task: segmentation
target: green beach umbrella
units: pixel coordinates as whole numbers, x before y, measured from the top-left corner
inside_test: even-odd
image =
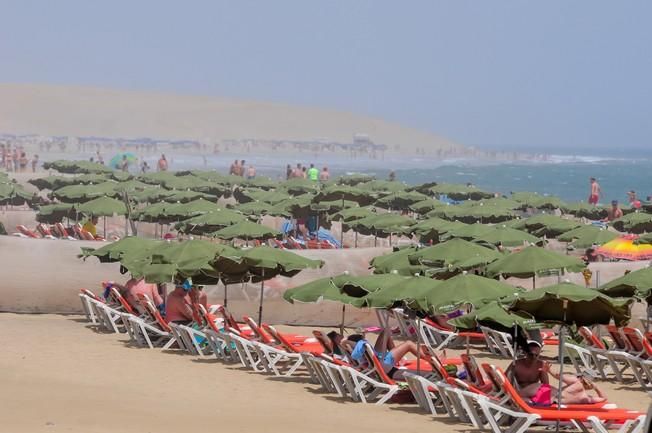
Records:
[[[504,332],[511,332],[515,326],[525,330],[539,329],[543,326],[537,323],[533,316],[524,312],[513,312],[506,310],[505,306],[495,301],[489,303],[462,316],[449,320],[448,323],[459,329],[475,329],[479,326],[484,326]]]
[[[495,194],[480,190],[475,187],[465,185],[440,183],[430,188],[430,193],[440,197],[445,195],[454,200],[479,200],[492,198]]]
[[[525,229],[532,234],[539,237],[543,236],[554,237],[580,226],[582,224],[572,220],[564,219],[555,215],[543,214],[520,220],[520,223],[511,228]]]
[[[408,207],[413,211],[421,215],[424,215],[434,210],[447,206],[446,204],[438,200],[429,198],[412,204]]]
[[[284,201],[290,198],[290,195],[284,191],[270,191],[259,189],[250,189],[236,188],[233,193],[234,197],[238,203],[246,203],[254,201],[258,201],[270,204],[271,205],[275,205]]]
[[[123,201],[109,197],[98,197],[98,198],[79,204],[76,208],[78,212],[86,215],[103,216],[124,215],[128,212]]]
[[[554,271],[561,271],[578,272],[587,267],[581,259],[570,256],[564,255],[535,246],[530,246],[518,252],[507,255],[491,264],[486,269],[488,276],[496,276],[524,278],[533,278],[537,275]]]
[[[640,236],[632,242],[636,245],[643,244],[652,244],[652,233],[647,233],[649,234],[644,234]]]
[[[409,192],[405,191],[400,191],[398,192],[390,193],[379,199],[375,202],[375,206],[387,209],[408,210],[412,204],[426,200],[429,197],[416,191]]]
[[[121,261],[127,255],[141,255],[163,245],[163,242],[131,236],[132,237],[126,237],[97,249],[81,247],[82,253],[79,257],[86,259],[88,257],[97,257],[101,263],[108,263]]]
[[[484,266],[503,257],[501,253],[477,244],[460,239],[454,239],[429,247],[422,249],[409,257],[410,264],[419,264],[430,267],[432,273],[437,274],[441,277],[460,272],[463,270]]]
[[[416,276],[407,278],[392,285],[384,287],[363,297],[363,306],[371,308],[391,308],[398,305],[409,304],[423,298],[433,290],[437,290],[442,281],[422,276]]]
[[[284,250],[276,249],[265,246],[260,246],[243,251],[240,261],[248,267],[248,273],[257,278],[261,283],[258,323],[261,323],[262,319],[264,288],[264,281],[279,275],[291,277],[303,270],[309,268],[321,268],[325,262],[318,260],[312,260]]]
[[[406,216],[390,213],[382,213],[355,220],[348,224],[357,232],[366,235],[373,235],[377,237],[385,237],[389,236],[393,233],[409,233],[409,227],[415,224],[414,220]]]
[[[80,203],[100,197],[115,197],[119,194],[115,189],[117,183],[112,181],[107,181],[99,184],[79,185],[71,185],[60,188],[52,192],[52,196],[63,202],[72,203]]]
[[[592,326],[598,324],[609,324],[612,319],[617,326],[623,326],[630,320],[629,306],[634,300],[625,298],[612,298],[596,290],[577,285],[569,282],[564,282],[559,284],[544,287],[521,293],[511,305],[511,309],[531,313],[539,322],[554,323],[581,326]]]
[[[181,232],[201,235],[214,232],[223,228],[245,221],[244,216],[232,210],[219,208],[213,211],[201,214],[185,220],[177,224],[175,228]]]
[[[391,253],[375,257],[370,262],[370,267],[374,268],[373,274],[387,274],[396,272],[398,274],[404,276],[413,276],[421,273],[427,269],[427,267],[422,265],[414,265],[410,263],[408,258],[420,249],[417,247],[410,246]]]
[[[407,185],[401,182],[382,180],[374,180],[356,185],[359,188],[366,191],[375,192],[385,194],[393,193],[403,191],[407,188]]]
[[[477,223],[473,224],[469,224],[462,226],[456,227],[447,232],[447,235],[452,238],[458,238],[466,240],[473,240],[491,232],[495,231],[495,227]]]
[[[387,274],[381,275],[376,275],[355,276],[343,275],[333,277],[333,284],[343,293],[349,296],[357,298],[362,298],[370,294],[390,287],[397,284],[405,283],[410,278],[394,274]]]
[[[112,170],[100,164],[88,161],[79,161],[57,160],[50,162],[44,162],[42,167],[46,170],[54,170],[61,173],[74,174],[103,173],[111,173]]]
[[[158,172],[152,172],[140,175],[138,179],[143,182],[152,185],[163,185],[167,181],[172,181],[176,176],[174,172],[164,171]]]
[[[372,204],[376,199],[375,195],[366,190],[346,185],[329,185],[321,190],[315,197],[313,201],[317,202],[340,201],[344,200],[357,203],[360,206],[366,206]]]
[[[263,225],[246,220],[235,223],[212,233],[211,235],[217,238],[227,240],[239,239],[250,240],[265,240],[274,238],[278,238],[283,235],[276,230]]]
[[[371,175],[363,174],[350,174],[341,176],[337,179],[337,183],[345,185],[354,186],[361,184],[367,183],[375,180],[375,176]]]
[[[576,248],[588,248],[594,245],[602,245],[607,243],[619,237],[619,234],[603,229],[599,230],[599,231],[581,236],[571,243],[570,245]]]
[[[58,204],[45,205],[39,206],[36,216],[36,220],[41,223],[52,224],[63,221],[63,218],[75,219],[76,215],[75,205],[68,203],[56,203]]]
[[[372,216],[377,215],[373,207],[357,207],[353,208],[344,209],[336,213],[332,218],[334,221],[338,221],[349,222],[360,219]]]
[[[612,222],[611,225],[619,231],[639,234],[640,233],[652,232],[652,214],[640,211],[636,211],[628,214]]]
[[[533,244],[541,243],[541,239],[521,230],[517,230],[508,227],[502,226],[496,226],[493,230],[481,235],[476,238],[476,241],[481,242],[485,242],[492,245],[502,245],[505,247],[513,247],[522,246],[526,243]]]
[[[592,225],[582,225],[561,234],[557,236],[557,240],[564,242],[571,242],[582,237],[591,236],[603,230],[602,228]]]
[[[168,190],[167,193],[160,197],[164,201],[171,203],[186,203],[194,201],[199,199],[203,199],[213,203],[217,202],[217,196],[197,191],[193,191],[187,190],[184,191],[180,190]]]
[[[640,299],[645,299],[649,297],[652,290],[652,267],[647,267],[629,273],[619,278],[613,280],[603,285],[599,289],[599,291],[609,296],[622,297],[632,297],[634,296]]]
[[[606,208],[593,205],[583,202],[576,203],[571,203],[566,206],[566,212],[579,218],[586,218],[590,220],[601,220],[607,217],[607,212]]]
[[[452,311],[463,305],[472,305],[476,307],[482,306],[489,302],[514,295],[519,290],[512,286],[495,280],[471,274],[464,273],[443,281],[432,290],[425,294],[424,298],[416,300],[417,305],[424,311],[429,311],[435,313],[443,313]]]
[[[238,204],[231,207],[231,209],[237,212],[247,216],[254,216],[259,217],[268,214],[272,210],[273,206],[265,202],[259,201],[250,201],[250,202]]]

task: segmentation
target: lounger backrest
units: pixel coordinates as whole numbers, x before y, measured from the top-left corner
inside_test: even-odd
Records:
[[[89,297],[99,302],[104,303],[106,302],[94,293],[87,289],[80,289],[80,292]]]
[[[598,339],[595,335],[587,326],[582,326],[578,328],[579,335],[580,334],[588,346],[600,349],[605,350],[606,348],[603,342]]]
[[[24,235],[31,238],[39,238],[39,236],[37,234],[30,230],[25,226],[21,224],[20,224],[16,226],[16,228],[17,230]]]
[[[623,333],[627,339],[633,349],[637,352],[644,352],[648,356],[652,355],[652,347],[648,341],[638,329],[629,327],[623,328]]]
[[[198,304],[197,305],[198,310],[204,321],[213,331],[219,334],[221,333],[220,329],[217,326],[215,322],[216,322],[216,317],[206,310],[206,308],[201,304],[196,303]]]
[[[485,380],[480,369],[477,364],[475,358],[471,356],[466,354],[462,354],[461,358],[466,370],[468,376],[471,382],[479,386],[482,386],[486,384]]]
[[[263,324],[264,331],[266,331],[283,346],[283,348],[289,352],[294,353],[300,353],[287,339],[272,326],[267,324]]]
[[[138,297],[141,304],[148,313],[156,322],[163,331],[172,332],[171,328],[162,316],[151,300],[147,295],[142,294],[138,294]]]
[[[484,371],[486,376],[493,387],[493,391],[496,392],[500,392],[501,388],[500,384],[496,379],[493,372],[491,365],[487,363],[482,363],[481,367]]]
[[[332,345],[330,339],[325,336],[322,332],[317,330],[313,330],[312,333],[314,337],[315,337],[322,347],[324,351],[325,354],[332,354],[333,350]]]
[[[449,376],[448,372],[441,361],[436,355],[432,354],[429,360],[429,362],[431,365],[434,373],[438,374],[440,377],[437,379],[444,380]]]
[[[447,383],[454,387],[480,395],[484,396],[488,396],[487,394],[478,388],[468,383],[463,381],[458,378],[451,377],[447,377],[446,380]]]
[[[384,369],[383,365],[378,358],[376,354],[370,344],[365,343],[365,357],[370,366],[373,366],[373,369],[377,374],[381,381],[389,385],[394,385],[397,383],[388,376]]]
[[[498,367],[494,366],[490,366],[489,372],[490,370],[495,381],[499,384],[501,389],[503,389],[510,398],[515,405],[520,409],[528,413],[532,413],[531,407],[529,405],[518,393],[508,379],[503,371]]]
[[[135,313],[132,308],[126,300],[119,292],[116,287],[111,287],[109,292],[110,296],[113,300],[121,305],[125,311],[126,312],[137,316],[138,314]]]
[[[217,311],[222,314],[225,322],[225,327],[227,330],[232,329],[238,332],[239,335],[242,335],[243,333],[239,326],[237,322],[229,311],[224,306],[220,306]]]
[[[607,325],[607,329],[617,349],[622,350],[628,350],[629,348],[628,344],[626,340],[621,333],[619,328],[614,325]]]
[[[63,224],[59,222],[60,223],[55,223],[55,226],[60,233],[62,237],[69,237],[69,234],[67,230],[63,225]]]
[[[270,337],[266,334],[263,331],[254,320],[250,317],[245,315],[243,318],[244,322],[248,324],[250,328],[253,333],[258,339],[260,341],[264,343],[269,345],[274,343]]]

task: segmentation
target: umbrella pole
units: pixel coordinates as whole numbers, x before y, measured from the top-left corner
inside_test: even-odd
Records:
[[[223,305],[225,309],[227,306],[227,300],[228,286],[225,282],[224,285],[224,298]]]
[[[260,298],[258,316],[258,324],[261,325],[262,323],[262,316],[263,304],[264,284],[264,269],[262,272],[261,290],[260,293]]]
[[[420,331],[421,319],[418,315],[417,318],[417,365],[416,363],[417,371],[417,375],[420,376],[420,366],[421,358],[420,354],[421,354],[420,350],[421,340]],[[467,341],[468,343],[468,339],[467,337]]]
[[[358,246],[358,234],[356,230],[355,235],[355,242],[354,244],[356,249]]]
[[[340,236],[340,243],[342,249],[343,247],[343,239],[344,233],[343,226],[343,222],[340,222],[341,229],[339,230],[341,231]]]
[[[104,239],[108,238],[107,237],[106,224],[106,216],[104,216],[103,219],[103,223]]]
[[[559,377],[559,382],[557,400],[558,410],[561,410],[562,402],[563,373],[564,361],[564,336],[566,317],[568,300],[564,299],[563,301],[564,319],[560,329],[559,344],[559,360],[560,364]],[[557,420],[556,425],[556,432],[559,433],[559,420]]]
[[[536,287],[535,277],[534,273],[532,278],[533,282],[533,291]]]
[[[346,304],[343,304],[342,307],[342,317],[340,327],[340,334],[343,335],[344,335],[344,328],[345,318]]]

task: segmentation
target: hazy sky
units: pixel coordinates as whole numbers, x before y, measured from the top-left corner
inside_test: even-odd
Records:
[[[439,133],[464,144],[492,148],[616,148],[645,148],[652,143],[652,112],[652,1],[602,1],[594,0],[500,1],[396,1],[364,0],[322,1],[160,1],[0,1],[0,81],[75,84],[247,98],[325,107],[373,115]]]

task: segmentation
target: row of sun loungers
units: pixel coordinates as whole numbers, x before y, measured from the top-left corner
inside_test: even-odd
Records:
[[[53,225],[48,225],[40,223],[32,230],[21,224],[17,225],[16,228],[17,232],[13,233],[14,236],[37,239],[41,238],[48,239],[84,240],[97,240],[102,241],[105,239],[101,237],[95,237],[90,233],[82,228],[81,224],[76,224],[69,228],[67,228],[61,223],[57,223]]]
[[[357,402],[381,404],[409,397],[413,399],[423,411],[437,418],[448,418],[480,429],[504,433],[525,433],[534,425],[552,425],[559,423],[564,427],[586,432],[605,433],[609,430],[633,433],[643,432],[646,416],[639,412],[620,409],[610,404],[533,407],[521,398],[501,369],[489,364],[479,365],[471,355],[461,355],[467,374],[467,380],[463,381],[448,374],[438,356],[440,344],[433,346],[430,341],[423,340],[432,356],[421,361],[420,375],[400,365],[405,381],[396,381],[387,375],[371,346],[366,346],[364,367],[357,365],[349,358],[339,358],[329,354],[329,341],[317,330],[312,337],[284,334],[269,325],[260,325],[245,315],[243,323],[238,323],[224,307],[217,306],[209,310],[198,304],[193,305],[195,319],[193,325],[189,326],[165,322],[150,299],[140,296],[141,311],[135,311],[113,288],[107,302],[85,289],[79,294],[87,319],[108,332],[126,332],[134,344],[144,347],[181,350],[198,357],[215,357],[225,363],[239,363],[244,367],[258,373],[277,376],[302,376],[321,387],[322,391]],[[485,336],[484,332],[472,337]],[[632,351],[638,347],[632,344]]]

